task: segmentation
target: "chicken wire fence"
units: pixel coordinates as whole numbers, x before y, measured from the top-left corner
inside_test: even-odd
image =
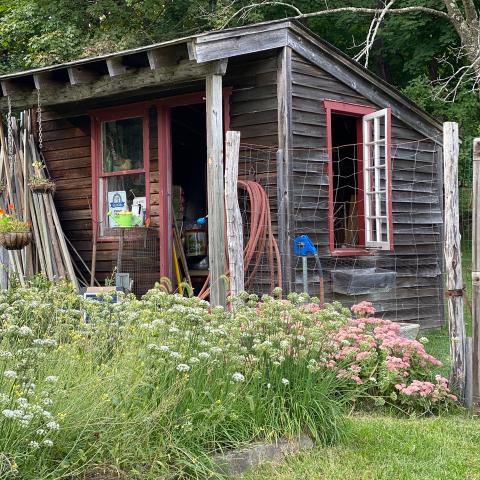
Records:
[[[459,219],[461,238],[462,266],[462,270],[464,290],[464,316],[468,335],[471,327],[472,313],[472,249],[473,191],[473,168],[471,159],[461,159],[461,165],[459,169]]]
[[[241,145],[239,178],[260,184],[265,192],[271,214],[271,222],[262,213],[258,200],[254,205],[248,195],[241,191],[240,198],[245,242],[249,241],[252,232],[259,235],[258,223],[263,221],[265,240],[259,239],[253,246],[254,251],[246,269],[246,289],[257,294],[269,293],[275,285],[297,292],[307,291],[310,295],[319,296],[322,276],[325,301],[337,300],[348,305],[364,300],[373,301],[379,314],[396,321],[420,322],[424,328],[439,326],[444,322],[443,236],[442,163],[440,139],[428,138],[391,144],[391,178],[384,168],[366,188],[377,189],[372,195],[381,204],[376,214],[387,217],[383,225],[393,237],[393,247],[386,250],[366,246],[366,207],[364,198],[365,180],[362,162],[363,150],[360,143],[332,147],[331,162],[327,149],[295,148],[288,152],[288,161],[280,160],[277,148]],[[294,253],[294,241],[307,234],[318,254],[318,261],[312,253],[307,255],[305,277],[303,256]],[[278,246],[284,237],[284,247],[279,249],[278,260],[267,239],[272,234]],[[388,196],[391,191],[392,217],[388,227]],[[290,214],[278,215],[286,201]],[[289,163],[288,176],[280,170]],[[470,231],[466,222],[462,227]]]

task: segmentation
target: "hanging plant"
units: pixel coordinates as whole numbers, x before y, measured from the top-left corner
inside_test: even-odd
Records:
[[[51,193],[55,192],[56,186],[52,180],[38,176],[34,176],[29,178],[28,185],[32,192],[41,193]]]
[[[32,235],[30,225],[29,223],[19,220],[14,213],[14,207],[11,203],[8,209],[12,212],[9,214],[2,209],[0,209],[0,245],[1,245],[8,250],[20,250],[32,242]]]
[[[29,187],[32,192],[43,193],[53,193],[56,187],[54,182],[46,177],[44,173],[45,168],[44,164],[40,161],[33,161],[32,165],[34,172],[33,176],[30,177],[28,183]]]

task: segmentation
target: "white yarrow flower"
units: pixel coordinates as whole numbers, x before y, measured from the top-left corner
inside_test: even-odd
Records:
[[[236,382],[244,382],[245,380],[245,379],[244,375],[239,372],[235,372],[232,376],[232,380]]]
[[[180,372],[188,372],[190,370],[190,366],[186,364],[180,364],[175,368]]]
[[[44,439],[46,440],[43,440],[42,444],[48,447],[52,447],[54,442],[49,439]]]
[[[33,333],[31,328],[27,326],[23,326],[19,328],[19,333],[23,336],[27,336]]]
[[[58,423],[59,422],[51,421],[46,424],[46,428],[50,430],[59,430],[60,427]]]
[[[281,381],[283,385],[288,386],[290,382],[289,381],[288,379],[284,378],[283,377]]]
[[[15,378],[17,377],[17,373],[15,371],[11,370],[7,370],[4,372],[4,376],[8,378]]]
[[[52,376],[48,376],[45,378],[45,382],[50,383],[56,383],[58,380],[58,376],[56,376],[50,375]]]

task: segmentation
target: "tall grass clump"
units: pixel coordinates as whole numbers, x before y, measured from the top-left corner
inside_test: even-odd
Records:
[[[298,436],[304,432],[322,444],[333,443],[342,432],[342,410],[356,393],[358,386],[321,361],[322,351],[332,347],[331,335],[348,322],[349,311],[336,304],[320,309],[304,296],[292,295],[289,300],[266,296],[259,299],[254,295],[243,294],[232,300],[231,309],[211,308],[206,301],[169,294],[156,287],[139,300],[132,296],[120,296],[120,302],[83,300],[68,284],[51,284],[38,277],[25,287],[17,286],[0,292],[0,479],[19,478],[26,479],[94,478],[95,472],[108,472],[104,478],[209,478],[215,474],[211,459],[213,454],[258,440]]]

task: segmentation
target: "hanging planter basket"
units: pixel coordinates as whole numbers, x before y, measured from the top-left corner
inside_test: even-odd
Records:
[[[35,193],[55,193],[56,186],[54,182],[48,179],[35,177],[29,180],[28,184],[31,191]]]
[[[10,250],[20,250],[30,244],[32,240],[32,234],[29,230],[29,232],[16,232],[0,233],[0,243],[5,249]]]

